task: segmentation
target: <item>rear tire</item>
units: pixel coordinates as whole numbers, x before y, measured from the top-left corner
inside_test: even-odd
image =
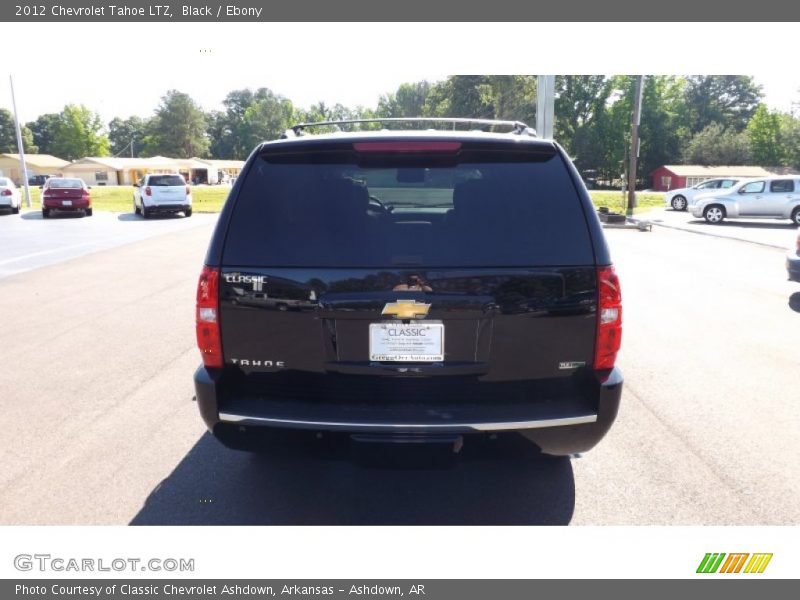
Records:
[[[703,212],[703,216],[706,221],[711,224],[721,224],[725,217],[725,211],[723,207],[719,205],[710,205],[705,208]]]
[[[193,216],[192,215],[192,210],[193,209],[189,208],[184,211],[184,214],[186,218]]]
[[[150,211],[143,205],[142,204],[141,211],[141,216],[145,219],[149,219],[151,215]]]
[[[141,214],[138,206],[136,203],[135,199],[134,197],[133,204],[133,210],[134,214],[139,215]]]
[[[42,216],[45,220],[46,219],[50,217],[50,210],[48,209],[43,208],[42,211]]]
[[[687,207],[687,201],[685,197],[681,195],[678,195],[671,199],[671,203],[673,210],[678,211],[686,211]]]
[[[11,211],[13,215],[14,214],[19,214],[20,210],[20,206],[16,206],[18,207],[12,207]]]
[[[791,217],[792,220],[795,225],[800,226],[800,207],[798,207],[793,210]]]
[[[89,208],[85,210],[85,216],[90,217],[93,215],[93,209],[91,208]]]

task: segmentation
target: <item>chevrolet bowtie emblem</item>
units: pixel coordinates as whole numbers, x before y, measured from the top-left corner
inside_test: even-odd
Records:
[[[415,300],[398,300],[398,301],[386,304],[383,309],[382,314],[400,319],[408,319],[419,318],[427,316],[431,304],[419,303]]]

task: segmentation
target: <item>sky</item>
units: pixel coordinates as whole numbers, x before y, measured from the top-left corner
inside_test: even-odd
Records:
[[[598,38],[603,44],[596,48],[597,27],[592,24],[571,24],[569,39],[583,42],[565,45],[563,29],[555,25],[530,35],[509,34],[509,24],[308,24],[291,27],[280,24],[71,24],[70,46],[64,56],[55,56],[50,45],[30,44],[30,39],[53,39],[63,31],[61,24],[19,24],[6,36],[5,49],[23,48],[24,60],[17,65],[8,51],[0,62],[0,107],[12,109],[8,75],[13,75],[20,120],[27,122],[46,112],[59,112],[66,103],[84,104],[99,113],[105,122],[116,116],[151,116],[166,91],[173,88],[188,93],[206,110],[219,109],[226,93],[233,89],[267,87],[304,108],[316,103],[375,106],[380,95],[390,92],[406,81],[440,80],[451,74],[563,73],[750,74],[763,88],[767,105],[786,112],[800,99],[800,71],[780,69],[775,60],[764,60],[758,53],[782,52],[781,41],[768,42],[754,51],[752,45],[747,52],[734,48],[724,53],[690,44],[678,49],[651,43],[670,24],[651,24],[640,28],[641,43],[628,55],[605,35]],[[544,54],[536,49],[548,46],[546,42],[561,43],[563,50]],[[686,37],[691,38],[692,24],[682,24]],[[471,38],[484,40],[482,44],[464,44]],[[698,29],[699,40],[708,40],[708,35]],[[778,30],[773,40],[783,37]]]

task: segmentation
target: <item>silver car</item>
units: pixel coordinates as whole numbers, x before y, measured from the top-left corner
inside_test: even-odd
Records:
[[[685,211],[694,201],[696,197],[713,193],[722,193],[733,186],[740,181],[740,178],[719,178],[705,181],[691,187],[677,189],[666,192],[664,197],[666,205],[677,211]]]
[[[769,177],[742,180],[726,192],[695,197],[695,202],[689,205],[689,210],[694,217],[702,217],[710,224],[718,224],[727,218],[757,218],[790,219],[796,224],[800,226],[800,177]]]

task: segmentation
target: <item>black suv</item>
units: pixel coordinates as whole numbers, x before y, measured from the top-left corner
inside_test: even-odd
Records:
[[[617,414],[623,379],[614,365],[621,338],[621,292],[599,222],[580,176],[559,144],[538,138],[524,123],[446,119],[454,130],[461,122],[510,132],[409,130],[308,135],[311,124],[296,125],[279,140],[260,144],[250,156],[224,207],[209,247],[197,294],[197,337],[204,364],[195,373],[196,395],[202,417],[213,434],[227,446],[240,449],[256,448],[261,433],[279,428],[345,433],[357,440],[469,443],[469,437],[517,430],[548,454],[567,455],[589,450],[607,433]]]

